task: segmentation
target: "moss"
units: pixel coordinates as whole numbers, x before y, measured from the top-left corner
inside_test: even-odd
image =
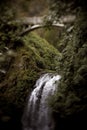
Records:
[[[26,106],[26,101],[29,94],[31,92],[36,81],[39,77],[42,74],[48,72],[52,72],[56,71],[56,67],[58,64],[59,63],[58,58],[60,55],[60,53],[51,45],[46,41],[35,34],[32,33],[22,38],[22,42],[23,42],[22,46],[17,45],[17,43],[14,44],[14,46],[17,46],[12,48],[12,52],[14,52],[14,55],[7,55],[8,51],[5,54],[4,52],[5,57],[4,61],[0,61],[2,62],[2,66],[1,66],[6,72],[3,77],[0,84],[0,103],[1,113],[1,118],[0,120],[2,120],[4,116],[10,117],[12,121],[15,117],[15,121],[17,121],[16,117],[13,116],[17,115],[20,116],[20,114],[24,109],[25,104]]]
[[[30,37],[28,40],[28,37],[25,37],[24,40],[28,41],[25,43],[29,45],[29,49],[31,49],[33,53],[37,56],[35,60],[38,60],[39,58],[39,63],[41,60],[41,63],[42,61],[44,68],[46,64],[47,69],[50,69],[51,66],[51,69],[54,69],[55,64],[57,67],[58,63],[58,58],[60,54],[61,57],[61,54],[57,52],[59,51],[56,49],[51,45],[49,47],[49,43],[44,39],[42,39],[38,36],[35,35],[37,34],[33,34],[32,36],[32,32],[29,36]]]

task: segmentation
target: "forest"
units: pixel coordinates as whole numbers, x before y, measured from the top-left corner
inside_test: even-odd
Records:
[[[84,130],[87,129],[87,124],[86,126],[87,118],[87,56],[87,4],[86,0],[44,0],[8,0],[0,1],[0,129],[3,130],[9,129],[10,130],[63,130],[65,129],[69,130],[80,129]]]

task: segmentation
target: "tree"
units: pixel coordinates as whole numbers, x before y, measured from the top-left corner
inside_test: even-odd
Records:
[[[80,128],[85,129],[86,125],[86,117],[87,111],[86,113],[87,107],[87,96],[86,98],[87,92],[87,87],[86,89],[87,83],[87,7],[86,0],[73,0],[75,1],[67,0],[68,1],[64,0],[60,1],[61,0],[53,0],[54,5],[51,6],[51,10],[55,12],[55,17],[59,18],[62,15],[73,13],[76,15],[76,19],[74,22],[72,31],[69,32],[66,30],[65,29],[64,36],[58,43],[59,45],[61,42],[61,46],[64,46],[61,51],[62,55],[62,57],[60,60],[60,66],[58,66],[58,71],[62,76],[61,82],[60,83],[58,87],[58,91],[54,96],[52,99],[51,105],[53,109],[56,121],[59,120],[59,116],[60,117],[66,122],[65,126],[69,129],[68,123],[69,124],[70,122],[72,129],[78,129]],[[64,127],[62,124],[61,126],[62,130]],[[77,121],[77,123],[74,122]],[[58,130],[58,125],[57,128]],[[65,13],[64,11],[65,9]],[[70,121],[71,119],[71,123]]]

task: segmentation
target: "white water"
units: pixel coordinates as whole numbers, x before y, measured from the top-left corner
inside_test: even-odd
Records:
[[[24,114],[23,123],[24,130],[54,130],[54,124],[51,113],[51,109],[50,109],[48,104],[48,100],[54,93],[55,92],[58,85],[59,79],[62,78],[58,75],[50,74],[45,74],[41,76],[37,81],[35,85],[35,88],[31,94],[29,99],[27,107]]]

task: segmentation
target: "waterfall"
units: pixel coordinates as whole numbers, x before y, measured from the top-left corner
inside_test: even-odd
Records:
[[[43,75],[36,81],[35,87],[34,85],[35,89],[32,92],[29,98],[28,103],[26,109],[24,113],[23,120],[23,130],[54,130],[54,124],[51,113],[51,108],[49,108],[48,101],[48,100],[54,93],[55,92],[58,85],[59,79],[61,78],[60,75],[59,75],[48,73]]]

